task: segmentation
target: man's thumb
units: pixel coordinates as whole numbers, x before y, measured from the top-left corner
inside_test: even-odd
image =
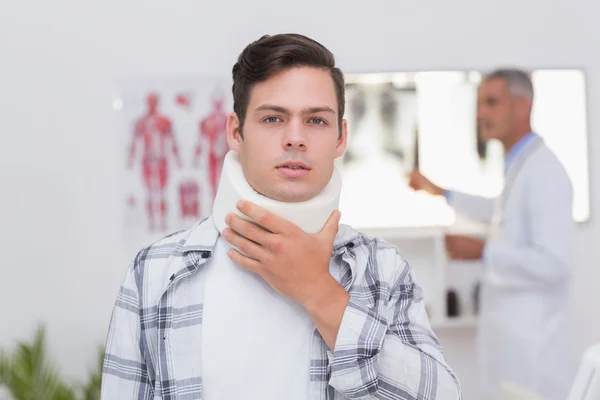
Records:
[[[321,232],[324,235],[329,237],[334,238],[338,232],[339,228],[339,223],[341,216],[340,210],[334,210],[328,219],[324,227]]]

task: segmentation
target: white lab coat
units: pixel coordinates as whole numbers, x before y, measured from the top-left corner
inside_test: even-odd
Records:
[[[499,199],[487,199],[453,191],[449,201],[456,211],[491,225],[483,256],[483,273],[481,290],[480,319],[478,330],[478,354],[482,388],[481,399],[495,399],[503,382],[510,381],[538,394],[544,399],[566,399],[577,368],[572,358],[569,315],[570,281],[573,273],[574,223],[572,216],[572,185],[562,165],[541,139],[537,138],[524,146],[507,171],[506,186]]]

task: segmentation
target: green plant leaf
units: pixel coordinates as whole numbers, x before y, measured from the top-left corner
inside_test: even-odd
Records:
[[[47,354],[45,330],[41,325],[36,331],[33,343],[18,343],[12,354],[1,351],[0,356],[0,380],[8,389],[16,400],[76,400],[75,391],[63,382],[56,367],[49,362]]]
[[[100,400],[102,371],[103,365],[104,360],[105,350],[104,346],[99,346],[97,352],[97,363],[95,369],[90,374],[87,383],[82,387],[83,395],[83,400]]]
[[[0,350],[0,385],[8,385],[10,381],[10,356],[6,354],[5,350]]]
[[[104,355],[104,346],[98,347],[98,363],[91,372],[85,385],[71,385],[63,381],[57,368],[48,358],[45,331],[44,326],[39,326],[36,331],[32,342],[19,342],[11,353],[0,349],[0,384],[7,388],[15,400],[100,400],[101,377]]]

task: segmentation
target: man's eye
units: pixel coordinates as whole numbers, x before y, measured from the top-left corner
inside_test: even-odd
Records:
[[[311,118],[310,121],[311,123],[316,124],[326,124],[326,123],[323,119],[319,118]]]
[[[268,117],[263,120],[266,122],[271,123],[275,123],[279,121],[279,118],[277,117]]]

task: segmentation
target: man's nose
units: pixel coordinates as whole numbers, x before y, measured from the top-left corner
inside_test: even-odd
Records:
[[[478,119],[484,119],[488,117],[489,117],[490,112],[489,107],[483,104],[477,106],[476,114]]]
[[[290,124],[284,135],[282,144],[285,150],[306,150],[307,140],[306,134],[301,123],[294,123]]]

